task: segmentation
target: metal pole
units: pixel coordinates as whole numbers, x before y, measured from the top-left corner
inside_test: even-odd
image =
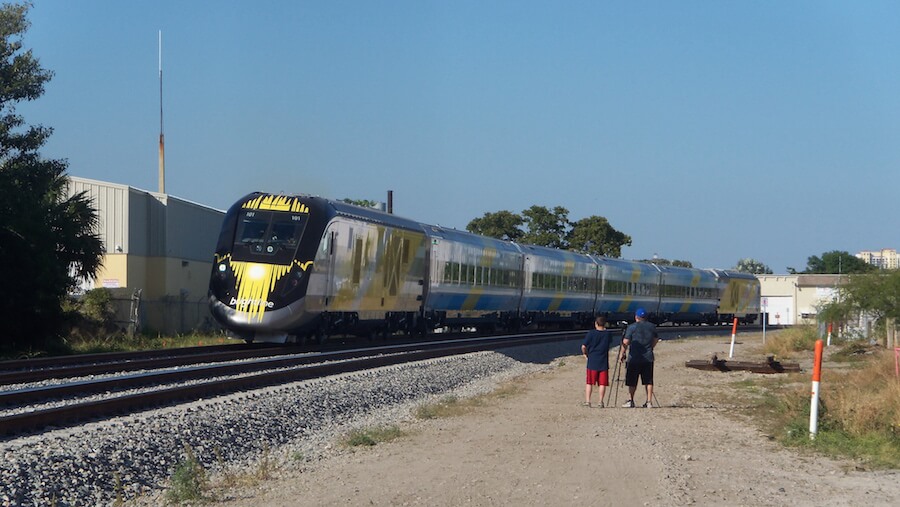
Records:
[[[814,366],[812,381],[811,403],[809,431],[811,440],[815,439],[817,431],[818,412],[819,404],[819,395],[821,372],[821,367],[824,345],[822,339],[816,341],[815,347]]]
[[[158,161],[159,169],[159,193],[165,193],[165,168],[164,145],[163,120],[163,88],[161,54],[161,29],[159,32],[159,43],[158,47],[159,53],[159,85],[160,107],[160,125]]]
[[[615,358],[615,362],[613,370],[613,375],[611,378],[616,384],[615,388],[616,390],[616,395],[615,402],[617,402],[618,382],[617,374],[619,371],[619,356],[621,352],[621,340]],[[610,388],[605,401],[605,405],[609,407],[609,399],[612,398],[612,388]]]
[[[736,316],[733,320],[733,325],[731,339],[731,343],[729,353],[729,358],[732,358],[734,349],[735,341],[739,319]]]

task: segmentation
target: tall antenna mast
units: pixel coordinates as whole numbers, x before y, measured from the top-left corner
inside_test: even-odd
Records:
[[[159,41],[158,45],[159,51],[159,84],[160,106],[160,123],[159,146],[159,193],[165,193],[165,167],[164,144],[163,121],[163,103],[162,64],[161,41],[161,29],[159,32]]]

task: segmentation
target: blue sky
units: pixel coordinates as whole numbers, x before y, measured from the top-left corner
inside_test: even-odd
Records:
[[[162,30],[167,193],[221,209],[253,190],[383,200],[393,189],[395,214],[462,230],[471,219],[500,210],[519,212],[533,205],[567,207],[571,221],[598,214],[634,240],[623,257],[685,259],[700,267],[733,267],[740,258],[753,257],[782,274],[788,266],[803,270],[809,256],[833,250],[857,251],[900,247],[900,39],[898,2],[665,1],[627,2],[439,1],[354,2],[35,0],[25,44],[55,76],[40,99],[17,108],[29,123],[55,128],[42,153],[49,158],[67,158],[71,175],[119,183],[155,192],[158,186],[157,149],[159,130],[158,32]]]

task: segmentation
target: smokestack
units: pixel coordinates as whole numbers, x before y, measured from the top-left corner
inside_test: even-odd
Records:
[[[388,190],[387,199],[387,213],[392,214],[393,214],[393,192],[392,190]]]

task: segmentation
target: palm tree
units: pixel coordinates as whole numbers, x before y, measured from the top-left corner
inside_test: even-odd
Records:
[[[101,264],[103,248],[97,231],[98,217],[85,193],[69,195],[67,191],[66,161],[43,159],[38,152],[53,130],[42,126],[27,126],[15,109],[17,102],[35,100],[43,94],[45,84],[52,76],[52,72],[43,69],[30,50],[23,50],[21,38],[29,26],[27,4],[3,4],[0,8],[0,280],[4,281],[5,297],[0,298],[0,322],[5,330],[0,333],[0,346],[23,347],[50,343],[63,329],[62,302],[73,282],[75,277],[94,277]]]

